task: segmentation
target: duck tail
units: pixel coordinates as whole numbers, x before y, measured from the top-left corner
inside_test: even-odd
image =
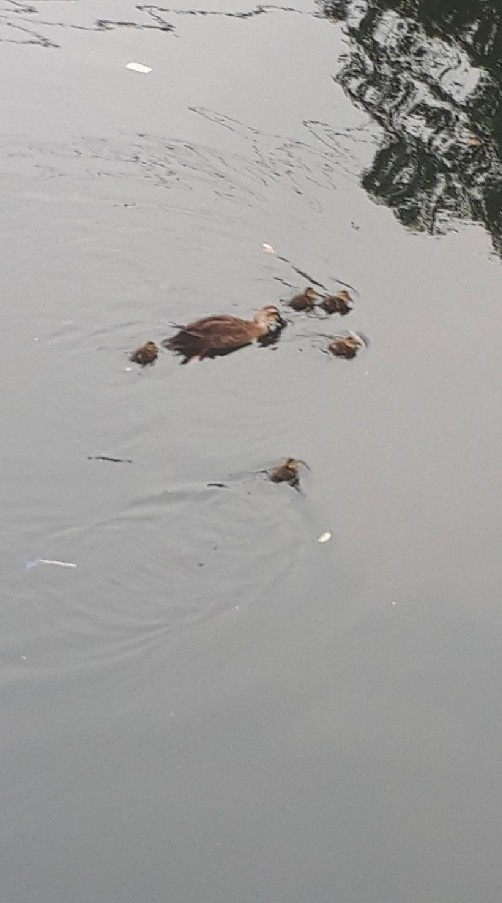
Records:
[[[196,337],[182,330],[175,335],[166,339],[161,343],[163,347],[183,357],[182,364],[186,364],[196,357],[202,359],[203,351],[200,346],[200,342]]]
[[[171,351],[182,354],[188,349],[189,345],[193,344],[191,337],[182,331],[180,331],[175,335],[165,339],[162,342],[163,347]]]

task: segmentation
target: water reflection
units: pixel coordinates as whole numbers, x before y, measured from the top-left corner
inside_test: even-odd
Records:
[[[497,0],[480,4],[478,0],[444,0],[439,4],[433,0],[371,0],[330,0],[323,5],[327,17],[344,24],[351,43],[348,56],[337,77],[345,92],[368,112],[384,131],[383,142],[362,179],[363,186],[375,198],[389,205],[403,225],[435,234],[445,231],[452,220],[466,219],[482,223],[490,233],[495,251],[502,254],[502,126],[500,115],[502,84],[502,13]]]

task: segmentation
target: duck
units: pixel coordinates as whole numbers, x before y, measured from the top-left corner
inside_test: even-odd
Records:
[[[345,336],[335,336],[329,344],[328,349],[333,355],[347,359],[351,359],[355,357],[361,348],[364,346],[368,347],[369,342],[365,334],[352,332]]]
[[[318,306],[322,307],[327,314],[338,313],[343,316],[347,314],[352,310],[353,306],[352,298],[344,288],[335,295],[331,295],[325,296]]]
[[[155,342],[149,341],[134,351],[130,356],[131,361],[138,364],[143,367],[154,363],[158,355],[158,348]]]
[[[319,294],[310,285],[301,293],[296,295],[287,302],[289,307],[296,311],[310,310],[314,308],[316,299]]]
[[[270,481],[274,483],[279,483],[286,482],[294,488],[298,488],[299,484],[299,479],[298,468],[300,464],[304,465],[309,471],[311,469],[306,462],[300,459],[290,457],[285,460],[286,461],[267,472]]]
[[[251,321],[230,315],[214,315],[196,320],[179,327],[179,331],[173,336],[162,341],[161,345],[183,357],[182,364],[195,360],[225,355],[256,341],[278,333],[287,325],[277,308],[271,304],[259,309]]]

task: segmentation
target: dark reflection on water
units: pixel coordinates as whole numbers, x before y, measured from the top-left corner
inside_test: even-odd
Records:
[[[81,20],[77,23],[62,20],[65,8],[71,5],[72,0],[61,0],[53,6],[61,8],[60,17],[50,18],[52,4],[35,5],[16,0],[5,0],[5,5],[0,8],[0,43],[35,45],[45,48],[58,49],[62,46],[59,40],[54,40],[53,34],[64,29],[76,29],[80,31],[111,31],[118,28],[171,32],[175,29],[162,15],[168,11],[155,6],[146,5],[142,6],[138,5],[133,9],[138,20],[117,20],[105,18],[91,19],[87,22]],[[44,15],[44,5],[48,7],[47,11],[48,19]],[[48,29],[52,36],[45,34]],[[42,10],[42,16],[38,15]]]
[[[354,0],[333,0],[324,4],[325,14],[338,22],[344,21],[350,39],[348,56],[337,78],[349,97],[364,108],[383,129],[383,139],[373,161],[362,177],[362,184],[371,196],[389,205],[403,225],[431,233],[445,232],[452,220],[465,219],[481,222],[490,233],[496,253],[502,253],[502,121],[500,116],[502,84],[502,10],[499,2],[414,0],[374,0],[362,3]]]
[[[175,26],[166,17],[175,18],[179,16],[200,17],[222,17],[232,19],[249,20],[276,12],[317,17],[319,13],[273,4],[257,4],[247,9],[230,10],[195,8],[168,8],[152,4],[126,4],[130,18],[119,19],[102,17],[94,18],[91,5],[86,9],[78,11],[78,21],[63,20],[63,12],[58,14],[57,8],[61,7],[67,15],[66,7],[72,6],[72,0],[59,0],[54,6],[50,2],[34,5],[18,0],[4,0],[5,6],[0,8],[0,43],[35,45],[45,48],[60,49],[62,45],[53,35],[64,30],[76,30],[86,32],[109,32],[118,29],[130,29],[140,31],[159,31],[167,34],[175,32]],[[115,12],[113,3],[110,8]]]

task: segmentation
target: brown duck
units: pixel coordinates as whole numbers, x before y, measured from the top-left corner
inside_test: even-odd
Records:
[[[337,336],[329,343],[328,348],[333,355],[347,359],[351,359],[355,357],[361,348],[370,344],[367,338],[363,333],[350,333],[346,336]]]
[[[310,470],[309,466],[303,460],[290,457],[282,464],[267,472],[271,482],[278,483],[286,482],[295,488],[297,488],[299,484],[299,477],[298,470],[299,464],[303,465],[309,470]]]
[[[224,355],[250,344],[257,339],[264,339],[280,331],[287,324],[275,306],[266,306],[259,310],[251,321],[228,315],[215,315],[197,320],[179,328],[179,332],[162,342],[162,346],[184,357],[182,363],[185,364],[194,359],[212,358]]]
[[[142,366],[153,364],[158,355],[158,348],[154,341],[149,341],[140,347],[130,355],[130,360]]]
[[[331,295],[325,296],[319,304],[327,314],[340,313],[342,316],[348,314],[352,309],[353,305],[352,300],[347,290],[342,290],[335,295]]]
[[[288,303],[289,307],[296,311],[312,310],[314,308],[316,299],[318,294],[313,288],[309,286],[301,293],[294,296]]]

